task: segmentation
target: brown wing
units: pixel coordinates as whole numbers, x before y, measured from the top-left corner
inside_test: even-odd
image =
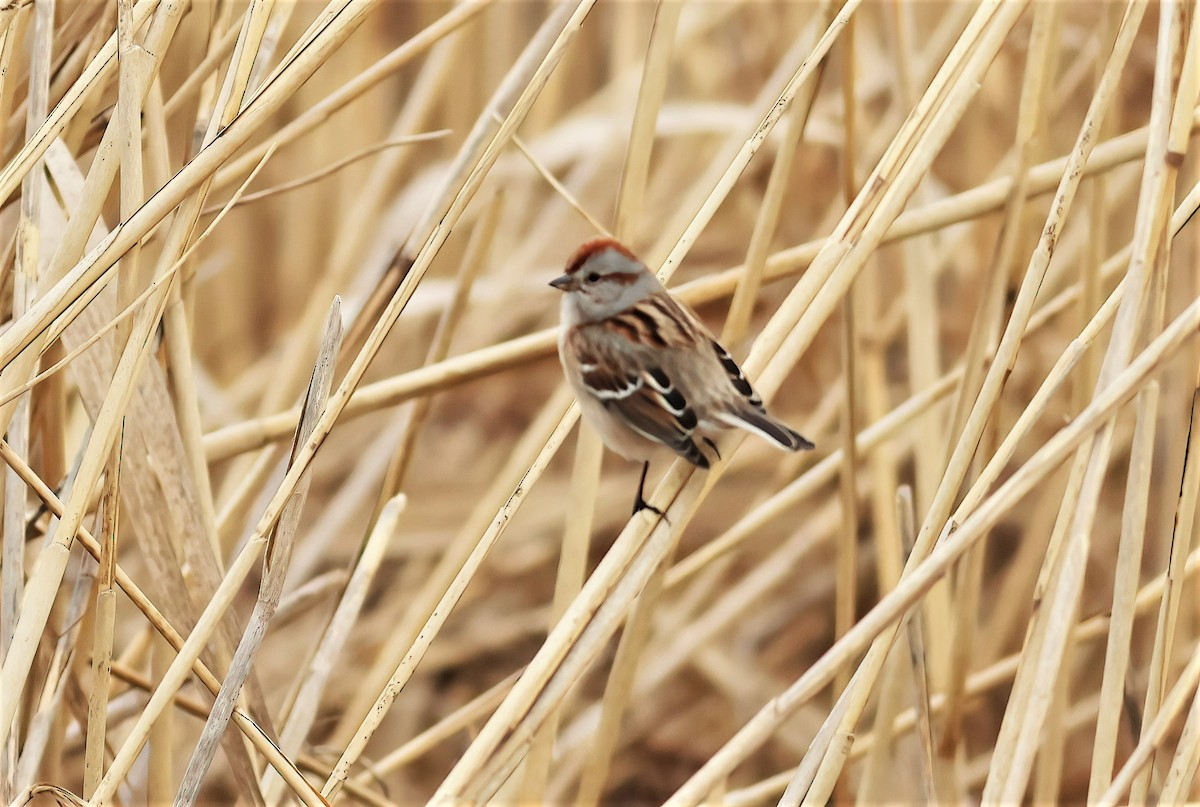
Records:
[[[698,424],[698,418],[680,390],[675,387],[667,373],[660,367],[621,367],[614,356],[602,354],[594,348],[580,352],[580,373],[584,389],[601,402],[607,410],[631,429],[649,440],[666,446],[696,466],[707,468],[709,463],[692,438]]]

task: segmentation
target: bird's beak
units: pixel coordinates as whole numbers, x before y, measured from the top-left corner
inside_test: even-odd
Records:
[[[549,285],[561,291],[568,291],[573,285],[573,278],[568,274],[564,274],[550,281]]]

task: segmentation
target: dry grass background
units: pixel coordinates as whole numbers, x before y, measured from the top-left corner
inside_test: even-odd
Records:
[[[1189,2],[540,2],[521,0],[279,2],[31,0],[0,5],[1,250],[0,416],[6,432],[0,630],[0,793],[5,803],[448,803],[699,804],[1187,800],[1200,759],[1200,618],[1193,539],[1200,469],[1197,405],[1197,159],[1189,154],[1200,86],[1200,17]],[[731,435],[712,473],[656,462],[654,501],[669,515],[627,517],[638,469],[603,454],[564,392],[553,346],[558,294],[545,286],[578,242],[601,231],[624,239],[719,331],[781,416],[818,442],[817,452],[794,457]]]

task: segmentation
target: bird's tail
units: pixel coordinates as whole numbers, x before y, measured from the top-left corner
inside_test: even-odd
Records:
[[[728,425],[755,433],[790,451],[810,450],[815,447],[813,443],[786,425],[755,408],[746,407],[724,413],[720,419]]]

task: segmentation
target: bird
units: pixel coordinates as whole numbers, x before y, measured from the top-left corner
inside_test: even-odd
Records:
[[[643,498],[650,457],[657,446],[664,446],[696,467],[708,469],[712,462],[705,448],[720,456],[710,434],[735,427],[758,435],[774,445],[793,452],[815,448],[811,441],[767,413],[762,401],[733,358],[686,305],[673,297],[640,259],[618,240],[601,236],[583,243],[570,258],[563,273],[549,284],[562,292],[558,349],[564,373],[579,402],[584,418],[597,430],[606,446],[623,457],[643,462],[633,515],[644,509],[664,516]]]

